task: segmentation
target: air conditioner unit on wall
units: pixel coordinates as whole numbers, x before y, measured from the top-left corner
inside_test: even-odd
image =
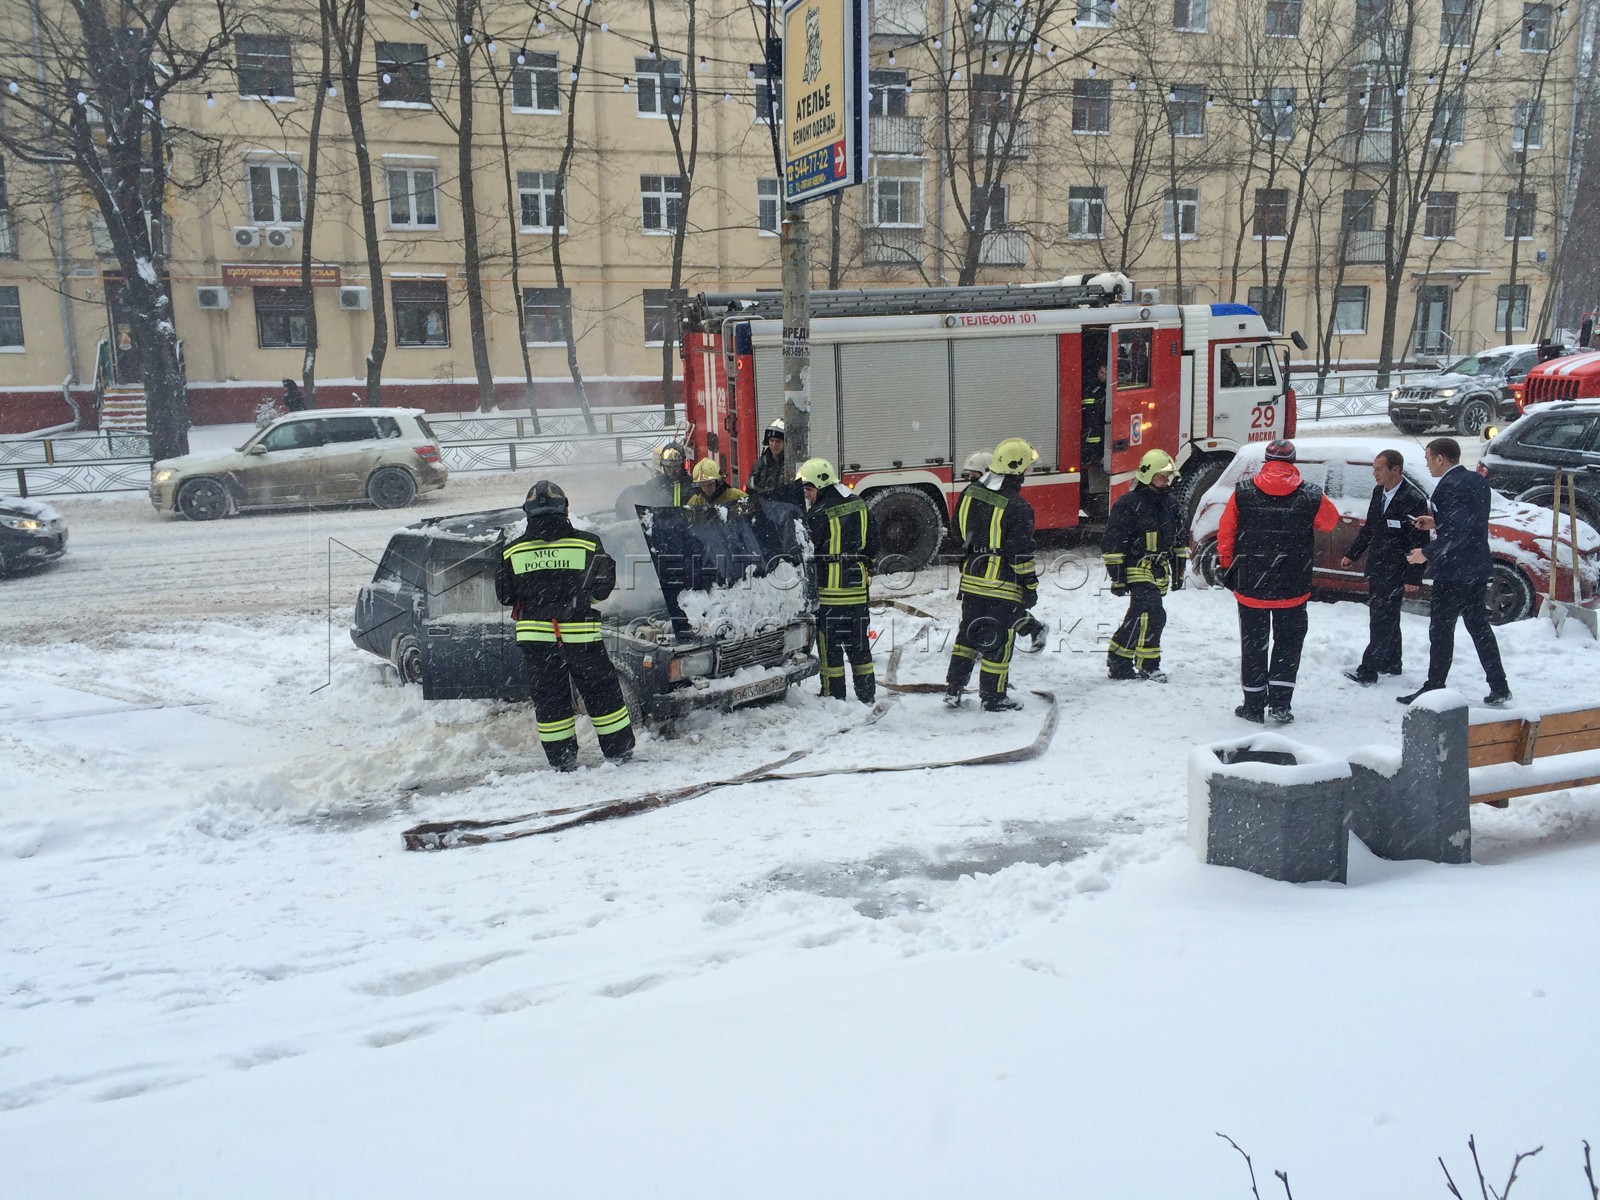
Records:
[[[234,243],[237,248],[255,248],[261,244],[261,232],[258,228],[251,226],[242,226],[232,228],[232,235]]]
[[[346,285],[339,288],[339,305],[341,309],[353,311],[370,309],[371,303],[368,288],[362,286]]]
[[[202,310],[215,311],[228,309],[230,305],[230,296],[227,288],[223,286],[198,286],[196,290],[197,307]]]
[[[293,231],[285,228],[270,228],[265,230],[263,235],[265,243],[268,247],[276,249],[287,249],[292,248],[294,241]]]
[[[1139,289],[1138,298],[1140,304],[1154,304],[1160,302],[1160,289],[1150,288]]]

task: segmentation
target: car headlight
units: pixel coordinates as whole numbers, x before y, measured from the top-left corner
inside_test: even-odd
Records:
[[[1436,391],[1433,395],[1438,398],[1446,398],[1454,396],[1459,390],[1459,388],[1449,388]]]
[[[1400,389],[1396,388],[1390,390],[1389,399],[1392,401],[1398,398],[1400,393]]]
[[[176,474],[175,470],[169,469],[162,469],[154,472],[152,482],[157,485],[168,483],[174,478]]]
[[[45,526],[44,522],[34,518],[22,517],[0,516],[0,524],[8,528],[25,532],[35,532],[43,530]]]
[[[786,654],[799,652],[806,649],[809,641],[809,626],[802,622],[797,622],[787,627],[784,634],[784,650]]]
[[[681,671],[681,677],[686,678],[711,675],[715,667],[715,656],[712,650],[699,650],[679,656],[678,661]]]

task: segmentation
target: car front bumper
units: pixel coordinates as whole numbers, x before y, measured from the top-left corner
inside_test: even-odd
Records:
[[[727,680],[697,680],[686,686],[659,693],[649,698],[643,705],[646,718],[652,721],[668,721],[698,710],[716,710],[725,711],[782,696],[789,686],[819,673],[819,662],[811,656],[799,656],[782,665],[765,669],[758,677],[734,682]]]
[[[57,531],[33,534],[21,533],[7,537],[0,542],[6,561],[19,566],[49,562],[60,558],[65,554],[68,535],[65,529]]]
[[[1453,421],[1459,404],[1453,399],[1448,401],[1391,401],[1389,405],[1389,416],[1391,421],[1397,424],[1445,424]]]

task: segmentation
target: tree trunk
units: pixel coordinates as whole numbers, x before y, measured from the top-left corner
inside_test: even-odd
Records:
[[[477,384],[477,407],[481,413],[494,409],[494,385],[487,341],[473,153],[474,121],[475,117],[472,68],[475,46],[463,39],[473,23],[468,0],[456,0],[456,40],[458,120],[456,132],[458,147],[458,179],[462,212],[465,283],[471,345]]]
[[[306,405],[310,408],[316,407],[316,358],[319,345],[319,330],[312,277],[313,250],[319,170],[320,134],[332,78],[331,61],[331,31],[325,6],[319,4],[321,67],[308,135],[305,175],[301,253],[301,285],[305,300],[306,340],[302,369],[302,382]]]
[[[384,286],[383,266],[377,219],[377,205],[372,176],[372,163],[364,123],[364,102],[361,92],[364,48],[366,44],[366,0],[349,0],[344,21],[339,23],[341,36],[338,40],[343,97],[357,163],[358,190],[369,279],[373,329],[370,349],[366,359],[366,384],[365,403],[371,407],[381,404],[382,371],[389,343],[388,317]],[[341,0],[321,0],[332,10]]]

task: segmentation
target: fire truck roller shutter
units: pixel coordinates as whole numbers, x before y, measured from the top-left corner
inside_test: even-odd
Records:
[[[1000,437],[1022,437],[1039,451],[1038,467],[1056,469],[1064,465],[1059,460],[1059,417],[1058,348],[1056,336],[1043,334],[1017,337],[978,337],[953,340],[955,462],[961,462],[976,450],[991,450]]]
[[[809,456],[825,458],[839,464],[837,371],[834,345],[813,343],[810,377],[811,408]],[[754,354],[756,381],[757,423],[762,430],[774,419],[784,416],[784,374],[781,348],[777,346],[758,347]],[[761,448],[757,446],[754,451],[758,456]]]
[[[948,341],[942,339],[844,344],[839,347],[841,432],[840,465],[844,470],[905,469],[919,469],[951,461],[950,372]]]

